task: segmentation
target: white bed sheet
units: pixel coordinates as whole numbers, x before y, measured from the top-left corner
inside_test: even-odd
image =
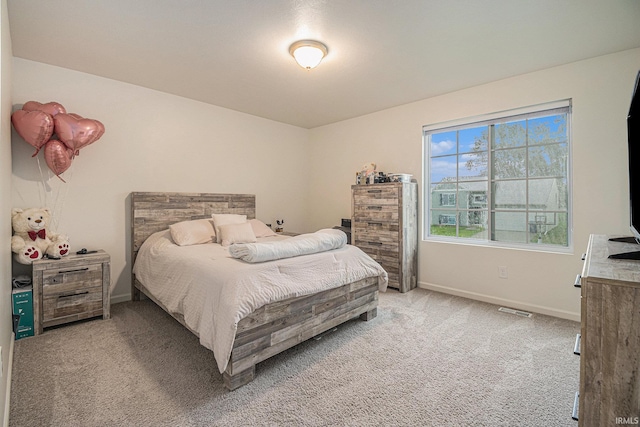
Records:
[[[154,234],[147,239],[139,250],[133,270],[138,280],[172,313],[182,315],[187,326],[198,334],[201,344],[214,352],[217,364],[221,374],[226,369],[233,345],[238,322],[250,313],[264,305],[294,297],[316,293],[369,277],[377,277],[380,292],[386,290],[388,278],[385,269],[358,248],[350,245],[330,251],[255,264],[250,264],[230,256],[228,249],[216,243],[180,247],[173,243],[168,229]],[[283,236],[258,238],[258,242],[288,238]]]

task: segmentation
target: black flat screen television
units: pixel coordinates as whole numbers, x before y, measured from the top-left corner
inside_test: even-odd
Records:
[[[640,71],[637,76],[632,96],[630,108],[627,118],[628,150],[629,188],[630,212],[630,230],[633,237],[610,239],[613,241],[617,241],[640,244],[640,164],[638,161],[640,158]],[[624,253],[610,255],[609,258],[620,259],[627,259],[640,260],[640,251],[633,251]]]

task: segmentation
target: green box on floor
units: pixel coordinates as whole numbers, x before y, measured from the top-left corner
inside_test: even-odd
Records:
[[[16,332],[16,339],[32,336],[34,335],[33,301],[32,290],[31,287],[12,289],[12,297],[13,315],[20,315],[20,318]]]

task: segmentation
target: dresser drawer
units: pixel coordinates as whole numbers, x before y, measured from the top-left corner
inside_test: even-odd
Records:
[[[388,287],[399,289],[400,289],[400,275],[396,273],[392,273],[388,272]]]
[[[387,262],[381,261],[380,264],[383,268],[390,276],[391,278],[391,275],[395,275],[397,281],[397,277],[399,274],[399,263],[397,262]]]
[[[395,235],[397,240],[399,237],[399,222],[396,220],[365,218],[359,218],[352,222],[352,232],[364,232],[391,233]]]
[[[400,261],[397,253],[394,254],[376,249],[367,249],[360,246],[362,250],[366,252],[370,257],[380,264],[383,269],[387,272],[389,281],[388,286],[395,288],[399,288],[400,268]]]
[[[399,239],[399,235],[398,231],[378,230],[356,224],[356,226],[352,228],[352,235],[354,234],[357,240],[365,241],[378,242],[384,242],[397,243]]]
[[[399,218],[399,211],[397,206],[387,205],[362,205],[358,206],[355,206],[353,214],[353,220],[356,221],[377,222],[384,221],[398,224]]]
[[[394,265],[399,266],[400,264],[399,252],[395,252],[383,251],[378,248],[364,248],[360,247],[360,248],[383,267],[388,266],[392,266]]]
[[[354,245],[358,247],[364,251],[368,254],[372,254],[378,256],[397,256],[399,252],[399,246],[397,241],[393,242],[384,242],[379,240],[373,239],[361,239],[358,235],[354,241]]]
[[[359,186],[353,190],[354,201],[359,205],[360,203],[367,204],[388,204],[398,206],[399,191],[397,186],[377,186],[373,188],[365,186]]]

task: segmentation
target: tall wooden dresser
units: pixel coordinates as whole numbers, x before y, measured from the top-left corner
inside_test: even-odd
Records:
[[[605,235],[591,235],[580,280],[581,296],[580,381],[578,423],[580,427],[589,427],[613,426],[623,424],[638,424],[640,415],[640,261],[610,259],[608,255],[640,250],[640,245],[612,242]]]
[[[418,200],[417,183],[399,183],[395,182],[365,185],[352,185],[352,244],[358,247],[373,258],[387,271],[389,278],[389,286],[397,289],[401,292],[407,292],[417,286],[417,272],[418,256],[417,251],[418,237],[417,216]]]

